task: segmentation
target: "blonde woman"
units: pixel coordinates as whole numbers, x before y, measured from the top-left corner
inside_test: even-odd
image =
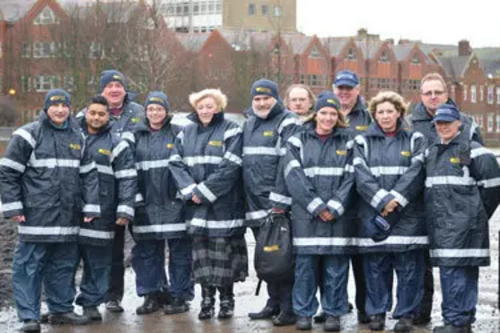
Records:
[[[213,317],[216,289],[220,294],[220,310],[218,314],[219,319],[229,318],[233,316],[234,305],[233,282],[244,281],[248,273],[248,262],[246,245],[244,237],[244,212],[241,175],[242,131],[237,124],[225,119],[223,111],[227,104],[227,97],[219,89],[206,89],[190,95],[190,102],[196,112],[192,119],[194,123],[186,127],[177,137],[174,154],[171,160],[171,169],[180,192],[186,203],[186,213],[189,233],[193,236],[193,269],[195,282],[202,285],[202,300],[199,320],[209,319]]]

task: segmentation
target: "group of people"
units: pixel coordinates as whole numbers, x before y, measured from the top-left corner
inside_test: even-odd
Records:
[[[202,299],[199,320],[215,317],[215,294],[219,293],[218,319],[232,318],[235,304],[233,283],[244,281],[248,275],[247,247],[244,234],[249,227],[256,238],[273,213],[291,216],[296,275],[289,281],[266,281],[269,298],[261,311],[248,314],[251,320],[272,319],[275,326],[295,325],[298,330],[312,330],[312,322],[324,323],[324,331],[341,331],[341,317],[352,309],[347,293],[348,270],[351,261],[355,280],[358,321],[376,331],[384,330],[387,312],[398,320],[393,331],[405,332],[430,321],[433,293],[432,266],[439,266],[443,297],[442,312],[445,325],[434,328],[434,333],[470,332],[477,305],[479,266],[490,265],[488,221],[500,202],[500,168],[493,154],[483,147],[478,127],[448,97],[446,83],[438,73],[427,74],[421,81],[421,102],[408,117],[408,105],[399,94],[389,91],[379,92],[366,106],[360,94],[359,77],[352,71],[342,71],[336,74],[333,91],[324,91],[316,98],[306,85],[291,85],[281,101],[276,83],[262,78],[251,85],[251,107],[244,112],[246,119],[242,127],[224,117],[228,99],[219,89],[205,89],[188,96],[194,112],[181,124],[171,114],[166,93],[158,91],[149,92],[143,107],[128,98],[125,75],[115,70],[105,70],[100,77],[101,90],[76,117],[71,116],[71,96],[61,88],[48,91],[39,119],[16,130],[0,163],[0,187],[3,215],[17,222],[19,238],[13,261],[13,291],[22,332],[40,332],[40,323],[81,325],[103,318],[97,307],[105,302],[107,311],[120,312],[124,286],[124,238],[127,226],[135,242],[131,262],[136,275],[136,291],[145,301],[135,312],[142,316],[162,309],[167,315],[187,312],[194,295],[194,283],[201,284]],[[83,272],[78,295],[75,286],[75,276],[79,263],[83,261]],[[43,285],[49,313],[40,314],[40,300]],[[396,305],[393,311],[393,273],[397,273]],[[74,313],[73,302],[83,307],[83,316]],[[165,270],[165,245],[168,249],[168,275]]]

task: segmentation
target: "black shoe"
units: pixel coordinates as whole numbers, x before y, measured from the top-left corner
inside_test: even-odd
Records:
[[[107,302],[105,306],[107,311],[114,313],[120,313],[124,311],[123,307],[121,306],[119,301],[117,300],[111,300]]]
[[[370,323],[370,318],[366,313],[366,312],[358,310],[357,315],[359,325],[360,324],[366,324]]]
[[[190,306],[187,302],[181,299],[177,298],[173,298],[170,302],[170,303],[165,306],[164,311],[165,314],[176,314],[183,313],[189,311]]]
[[[65,313],[49,314],[48,323],[52,325],[61,325],[65,324],[76,325],[86,325],[90,323],[91,321],[88,317],[79,315],[73,312],[69,312]]]
[[[348,312],[352,312],[354,308],[353,304],[349,302],[348,304],[348,308],[349,306]]]
[[[141,315],[150,314],[155,312],[159,310],[161,307],[160,301],[157,294],[155,293],[151,293],[153,294],[147,294],[144,299],[144,303],[136,309],[136,314]]]
[[[324,326],[324,331],[331,331],[336,332],[341,331],[340,317],[338,316],[328,315],[327,314],[326,319]]]
[[[324,312],[322,310],[318,315],[314,316],[314,318],[313,318],[315,323],[324,323],[326,319],[326,316]]]
[[[47,312],[43,313],[42,312],[40,319],[40,323],[42,324],[46,324],[48,323],[49,315],[51,315]]]
[[[412,318],[402,318],[395,324],[394,329],[394,331],[397,332],[409,332],[412,330],[413,326],[413,322]]]
[[[41,331],[41,327],[39,322],[35,320],[25,320],[22,325],[19,329],[19,331],[24,332],[39,332]]]
[[[377,331],[381,331],[385,329],[385,314],[376,314],[378,315],[371,316],[369,326],[370,330]]]
[[[299,330],[311,330],[312,328],[312,326],[311,317],[298,316],[296,322],[296,329]]]
[[[250,313],[248,314],[249,318],[253,320],[264,319],[272,319],[272,318],[280,313],[279,309],[274,309],[270,307],[266,306],[259,312],[254,313]]]
[[[425,325],[429,324],[431,321],[431,317],[426,315],[421,315],[413,319],[413,324],[418,326]]]
[[[228,319],[233,317],[234,313],[234,300],[226,299],[228,300],[221,300],[220,303],[220,309],[218,314],[218,318],[221,319]]]
[[[289,313],[281,311],[273,320],[273,325],[276,326],[286,326],[293,325],[296,323],[297,317],[294,313]]]
[[[98,311],[97,307],[93,306],[95,307],[84,307],[83,310],[83,315],[87,317],[92,321],[102,321],[102,316],[100,312]]]
[[[463,326],[443,325],[445,326],[440,326],[433,329],[433,333],[470,333],[472,332],[471,327],[470,325]]]
[[[211,319],[214,315],[214,310],[213,306],[207,307],[203,307],[203,305],[198,315],[198,319],[201,320],[206,320]]]

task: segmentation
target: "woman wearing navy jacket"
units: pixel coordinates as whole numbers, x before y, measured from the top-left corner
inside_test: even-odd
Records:
[[[199,320],[209,319],[213,317],[216,289],[220,294],[220,310],[218,314],[219,319],[229,318],[233,316],[234,303],[233,282],[244,281],[248,273],[248,259],[245,239],[243,190],[241,176],[242,130],[236,123],[226,120],[222,111],[227,105],[227,97],[219,89],[207,89],[190,95],[190,103],[196,111],[192,124],[186,126],[177,138],[174,153],[171,158],[171,169],[181,195],[186,204],[186,220],[188,231],[193,237],[193,270],[195,282],[202,285],[202,299]]]
[[[371,100],[369,109],[375,121],[364,134],[356,136],[354,147],[354,166],[358,193],[363,200],[360,206],[360,213],[363,223],[359,240],[360,252],[364,254],[364,268],[367,284],[366,312],[372,318],[369,325],[371,330],[383,330],[385,326],[385,315],[392,307],[392,287],[394,270],[398,278],[397,303],[393,313],[393,318],[399,319],[394,328],[395,332],[406,332],[412,329],[412,320],[423,297],[424,269],[424,249],[428,247],[428,240],[426,231],[423,198],[424,173],[423,169],[424,151],[426,144],[422,134],[409,129],[403,119],[407,108],[406,104],[402,97],[394,92],[387,91],[380,93]]]
[[[339,109],[340,103],[333,93],[322,94],[315,106],[316,113],[313,120],[304,125],[305,129],[288,140],[284,174],[287,189],[292,197],[292,225],[294,250],[297,254],[296,261],[295,280],[293,290],[293,308],[298,317],[296,327],[300,330],[311,330],[311,319],[318,309],[318,302],[315,297],[319,284],[317,279],[322,278],[322,287],[321,304],[326,316],[324,331],[340,331],[340,317],[349,311],[347,288],[349,257],[356,249],[354,243],[355,225],[345,218],[344,212],[348,207],[354,184],[352,160],[352,136]]]

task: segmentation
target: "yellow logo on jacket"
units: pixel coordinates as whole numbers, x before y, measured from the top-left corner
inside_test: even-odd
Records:
[[[137,117],[133,117],[130,119],[132,123],[138,123],[139,122],[139,118]]]
[[[345,150],[336,150],[336,154],[339,155],[344,156],[342,155],[347,155],[347,151]]]
[[[366,131],[368,128],[368,126],[366,125],[359,125],[355,127],[357,131]]]
[[[209,146],[220,147],[222,147],[222,141],[209,141]]]
[[[409,151],[401,151],[401,155],[406,157],[410,157],[411,156],[411,152]]]
[[[174,144],[173,143],[169,143],[165,146],[169,149],[173,149],[174,148]]]
[[[273,131],[264,131],[263,136],[266,137],[272,137],[274,133]]]
[[[99,148],[98,151],[98,153],[109,156],[110,154],[111,156],[111,151],[103,148]]]
[[[275,252],[280,250],[279,245],[272,245],[270,246],[264,246],[263,248],[264,252]]]
[[[81,149],[81,145],[79,144],[70,143],[69,146],[71,149],[79,150]]]
[[[451,157],[450,160],[451,163],[454,164],[459,164],[461,161],[459,157]]]

